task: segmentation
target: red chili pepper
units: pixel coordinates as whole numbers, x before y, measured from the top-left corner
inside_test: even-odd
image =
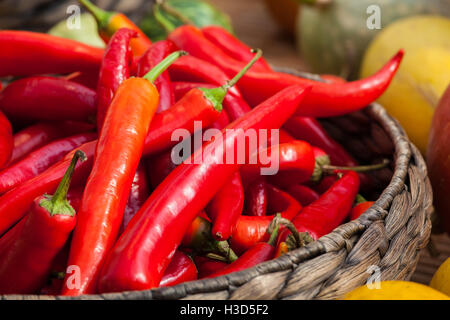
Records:
[[[267,192],[268,194],[265,178],[264,176],[259,176],[252,182],[247,186],[245,194],[245,214],[251,216],[265,216],[267,209],[268,197]]]
[[[38,120],[74,120],[85,121],[91,119],[96,114],[96,95],[95,91],[77,83],[61,78],[42,76],[35,76],[17,80],[9,84],[2,92],[0,96],[0,107],[12,122],[25,123]]]
[[[282,217],[286,219],[291,220],[302,210],[302,206],[296,199],[291,196],[286,192],[275,187],[273,185],[267,184],[268,198],[268,207],[267,209],[269,213],[280,213]]]
[[[198,276],[198,272],[195,264],[191,258],[186,254],[181,251],[177,250],[175,253],[173,258],[165,271],[164,275],[161,280],[159,287],[165,287],[172,286],[189,281],[197,280]]]
[[[195,82],[217,85],[221,85],[230,79],[226,73],[216,66],[204,60],[188,55],[186,55],[174,63],[168,70],[172,81]],[[233,87],[228,91],[236,96],[242,98],[242,95],[240,91],[237,87]]]
[[[230,120],[233,121],[239,118],[251,110],[250,106],[246,103],[244,99],[237,95],[233,92],[229,91],[225,97],[223,103],[223,107],[229,117]],[[189,90],[200,87],[214,88],[214,85],[210,84],[190,82],[172,82],[175,97],[177,101],[183,97]]]
[[[223,69],[228,76],[237,72],[230,72],[231,69],[240,70],[251,58],[244,62],[242,62],[233,58],[227,54],[205,37],[200,29],[192,25],[182,25],[168,34],[168,39],[174,42],[178,48],[182,48],[193,56],[209,62]],[[252,67],[251,70],[260,70],[256,67]],[[252,56],[251,51],[249,51],[251,57]]]
[[[82,133],[93,131],[95,127],[93,124],[81,122],[67,121],[61,122],[40,122],[25,128],[14,134],[13,138],[14,140],[14,147],[11,158],[8,164],[9,166],[19,161],[31,152],[40,148],[55,140]]]
[[[322,149],[329,157],[332,164],[339,166],[358,166],[358,162],[335,140],[329,135],[317,119],[309,117],[302,117],[296,116],[291,118],[285,123],[284,128],[297,139],[308,141],[313,145]],[[369,189],[373,185],[373,181],[367,174],[359,173],[361,181],[361,185],[367,189]]]
[[[306,206],[310,204],[319,198],[320,196],[317,192],[310,188],[306,186],[299,184],[295,184],[297,185],[291,185],[287,190],[287,192],[299,202],[302,206]]]
[[[316,118],[295,116],[290,118],[283,126],[291,135],[297,139],[307,141],[312,145],[322,149],[330,158],[331,164],[346,166],[354,166],[358,165],[355,159],[336,141],[328,134]]]
[[[49,276],[44,287],[40,289],[39,294],[44,295],[59,295],[61,288],[62,288],[65,272],[67,268],[67,262],[70,246],[70,239],[57,254],[53,260],[51,266],[51,271]],[[73,206],[69,199],[68,200],[70,204],[77,213],[77,209]],[[72,190],[72,186],[68,193],[68,197]]]
[[[96,139],[96,133],[84,133],[54,141],[32,152],[18,162],[1,171],[0,172],[0,195],[16,187],[41,173],[63,158],[71,151],[85,143]]]
[[[308,232],[311,237],[315,240],[329,233],[341,224],[344,219],[349,215],[359,188],[360,183],[358,175],[353,171],[348,171],[330,187],[320,198],[304,208],[292,221],[299,232]],[[285,241],[287,232],[283,232],[280,236],[280,241]]]
[[[170,40],[162,40],[152,44],[150,48],[145,53],[137,62],[137,68],[136,72],[137,76],[143,76],[166,57],[177,49],[175,45]],[[160,97],[157,113],[167,110],[175,103],[175,98],[170,77],[168,71],[164,71],[155,81],[155,86],[157,87]]]
[[[354,207],[351,210],[349,220],[354,220],[358,218],[366,211],[376,202],[372,201],[368,201],[358,194],[356,197],[356,203]]]
[[[116,243],[102,270],[99,285],[100,292],[142,289],[147,289],[157,286],[175,251],[182,239],[182,230],[186,230],[195,217],[213,197],[224,183],[239,169],[240,165],[236,160],[234,164],[216,163],[218,159],[235,148],[235,143],[244,136],[246,130],[279,128],[295,111],[299,106],[307,90],[297,85],[286,89],[260,105],[239,119],[230,124],[227,128],[240,130],[234,130],[223,139],[216,139],[203,145],[202,149],[194,153],[190,158],[190,164],[184,162],[175,169],[154,191],[141,209],[134,217],[121,237]],[[223,145],[226,148],[216,148]],[[159,230],[158,234],[153,230]]]
[[[329,117],[342,115],[359,110],[376,100],[386,89],[389,85],[397,70],[401,62],[404,53],[401,49],[397,54],[382,67],[378,72],[367,78],[345,83],[327,83],[310,80],[279,72],[250,72],[244,77],[240,83],[239,88],[247,102],[252,106],[272,95],[281,89],[293,84],[306,85],[308,84],[313,86],[311,92],[302,108],[298,110],[296,114],[300,116],[317,117]]]
[[[255,174],[259,173],[266,175],[268,181],[282,187],[293,184],[306,182],[311,178],[314,172],[315,164],[315,159],[313,149],[306,141],[295,140],[294,141],[271,146],[261,151],[255,156],[249,159],[250,162],[242,167],[241,171],[251,171]],[[270,170],[265,173],[261,170]],[[246,173],[247,177],[251,173]]]
[[[4,30],[0,32],[0,61],[2,61],[0,68],[0,77],[11,76],[27,76],[39,74],[65,74],[77,71],[81,71],[98,72],[103,55],[103,49],[90,46],[77,41],[62,38],[43,33],[23,31]]]
[[[102,62],[97,89],[97,126],[99,131],[101,130],[106,113],[116,91],[122,82],[129,78],[131,74],[131,70],[132,53],[130,47],[130,40],[136,37],[137,33],[131,29],[121,28],[114,33],[107,45]]]
[[[242,212],[244,204],[244,191],[239,172],[235,172],[229,181],[226,182],[209,203],[205,210],[212,221],[212,236],[218,240],[225,240],[229,238],[235,227],[236,223]]]
[[[119,233],[120,234],[123,232],[131,219],[138,211],[145,202],[151,193],[150,190],[147,179],[147,171],[145,166],[141,163],[140,163],[135,173],[127,203],[124,211],[122,223]]]
[[[7,165],[12,155],[14,146],[12,127],[7,117],[0,111],[0,169]]]
[[[108,109],[98,141],[96,151],[96,157],[84,191],[81,207],[78,216],[78,222],[74,231],[69,258],[69,265],[77,265],[80,269],[80,285],[73,288],[65,284],[62,295],[77,295],[95,292],[96,282],[99,271],[105,258],[117,237],[123,218],[123,214],[136,170],[143,150],[145,137],[157,107],[159,98],[157,90],[152,81],[174,60],[180,56],[183,52],[175,52],[148,73],[144,78],[129,78],[120,85]]]
[[[273,215],[255,216],[243,215],[239,217],[234,231],[230,238],[230,244],[232,248],[236,253],[241,254],[258,242],[263,241],[267,235],[266,231],[274,217],[274,214],[280,213],[281,217],[286,219],[291,220],[302,210],[302,205],[295,199],[287,193],[267,183],[267,212]]]
[[[210,128],[221,130],[227,126],[230,122],[230,120],[227,113],[225,109],[221,109],[223,110],[221,111],[219,117],[215,122],[211,124]]]
[[[208,127],[218,119],[220,115],[221,108],[221,104],[214,104],[211,99],[205,96],[205,91],[210,89],[197,88],[190,91],[180,100],[170,108],[156,115],[151,124],[145,141],[145,145],[143,153],[144,156],[152,155],[168,149],[177,144],[177,141],[172,140],[172,135],[174,130],[181,129],[187,130],[190,134],[194,132],[194,121],[201,121],[202,127]]]
[[[243,62],[246,62],[252,59],[251,48],[244,43],[233,35],[228,31],[222,27],[218,26],[211,25],[211,26],[202,27],[201,31],[205,38],[209,40],[213,44],[219,48],[228,55],[236,60]],[[265,59],[262,56],[255,64],[255,68],[261,69],[267,71],[273,71]]]
[[[61,160],[39,175],[29,180],[6,193],[0,197],[0,228],[0,235],[4,234],[7,230],[20,220],[26,213],[35,198],[43,194],[52,192],[56,189],[73,157],[76,150],[80,150],[85,153],[87,160],[77,164],[75,171],[74,183],[78,184],[80,181],[84,181],[87,177],[91,169],[97,140],[84,144],[75,150],[69,153]]]
[[[1,253],[2,261],[0,268],[0,293],[5,294],[15,293],[20,294],[28,294],[37,293],[44,285],[51,271],[52,262],[66,243],[76,223],[75,211],[66,200],[66,196],[77,160],[84,157],[83,152],[77,151],[58,188],[53,196],[45,195],[37,197],[33,202],[25,218],[25,222],[20,226],[20,230],[16,235],[14,241]],[[10,232],[16,233],[13,228]]]
[[[145,159],[149,180],[152,188],[156,188],[170,173],[174,169],[178,166],[172,160],[171,153],[172,155],[172,150],[168,150]]]
[[[401,49],[389,62],[374,75],[365,79],[344,83],[328,83],[315,81],[279,72],[262,72],[254,68],[245,75],[238,86],[247,101],[250,105],[254,106],[286,87],[294,84],[303,85],[312,85],[312,91],[308,96],[302,108],[298,110],[297,115],[316,117],[327,117],[341,115],[361,109],[374,101],[385,91],[400,65],[404,53]],[[188,52],[193,56],[203,59],[219,67],[228,75],[233,74],[242,67],[242,63],[231,59],[227,59],[220,54],[215,46],[203,36],[200,30],[190,25],[182,25],[171,32],[168,36],[179,48]]]
[[[250,268],[258,264],[269,260],[273,258],[276,252],[276,242],[278,235],[278,228],[276,228],[270,235],[268,242],[258,242],[252,246],[241,255],[237,260],[226,266],[220,270],[207,276],[209,278],[217,277],[231,273],[236,272]]]
[[[197,267],[198,273],[198,279],[202,279],[213,273],[217,272],[222,269],[228,265],[228,263],[221,261],[201,256],[194,256],[194,260]]]
[[[97,21],[100,36],[107,44],[118,29],[125,28],[133,30],[137,32],[138,38],[132,39],[130,43],[134,56],[141,56],[152,44],[150,39],[142,32],[138,26],[122,13],[105,11],[94,5],[89,0],[79,0],[86,9],[94,16]]]

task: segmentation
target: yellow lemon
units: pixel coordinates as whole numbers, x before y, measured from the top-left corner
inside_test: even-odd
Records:
[[[402,47],[405,51],[405,55],[401,65],[391,84],[384,94],[378,100],[387,110],[391,115],[398,119],[412,141],[425,154],[433,112],[443,93],[450,82],[450,19],[440,16],[422,15],[401,19],[388,26],[377,35],[369,46],[364,56],[360,73],[360,77],[367,77],[374,73],[393,55]]]
[[[346,295],[343,299],[346,300],[450,300],[450,297],[426,285],[408,281],[381,281],[379,284],[379,289],[374,288],[370,289],[366,285],[355,289]]]
[[[450,258],[447,258],[447,259],[438,269],[433,276],[429,286],[447,295],[450,295]]]

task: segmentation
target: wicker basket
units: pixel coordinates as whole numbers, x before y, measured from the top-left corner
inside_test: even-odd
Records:
[[[341,225],[332,232],[318,240],[275,259],[246,270],[215,278],[187,282],[176,286],[143,291],[135,291],[76,297],[62,297],[27,295],[3,295],[1,299],[183,299],[195,300],[216,299],[337,299],[351,290],[374,280],[408,280],[416,267],[419,257],[419,251],[427,245],[431,231],[432,191],[427,175],[426,165],[419,151],[408,139],[405,133],[397,121],[390,117],[382,106],[374,103],[362,111],[321,121],[334,138],[340,142],[359,160],[365,163],[387,157],[392,159],[392,167],[371,173],[380,188],[372,190],[370,197],[376,200],[375,204],[358,219]]]

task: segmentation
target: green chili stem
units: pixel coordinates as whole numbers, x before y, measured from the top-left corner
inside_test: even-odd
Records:
[[[175,61],[182,56],[187,55],[187,52],[183,51],[176,51],[169,55],[163,60],[159,63],[146,74],[142,77],[152,82],[153,83],[159,75],[160,75]]]

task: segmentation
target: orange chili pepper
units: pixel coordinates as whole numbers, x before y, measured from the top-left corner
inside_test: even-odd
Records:
[[[105,258],[117,237],[122,221],[124,211],[135,173],[141,157],[147,132],[159,102],[159,94],[153,82],[171,63],[185,52],[178,51],[171,54],[142,78],[129,78],[120,85],[107,111],[103,126],[99,136],[93,168],[86,184],[71,245],[68,264],[78,266],[80,271],[80,286],[70,286],[70,274],[68,274],[62,291],[63,295],[77,295],[96,292],[96,279]]]
[[[135,57],[141,56],[152,44],[151,40],[143,33],[141,29],[126,16],[122,13],[105,11],[91,3],[89,0],[79,0],[80,3],[94,16],[97,21],[100,38],[101,37],[107,44],[114,33],[121,28],[127,28],[136,31],[138,35],[138,37],[131,40],[130,45]]]

